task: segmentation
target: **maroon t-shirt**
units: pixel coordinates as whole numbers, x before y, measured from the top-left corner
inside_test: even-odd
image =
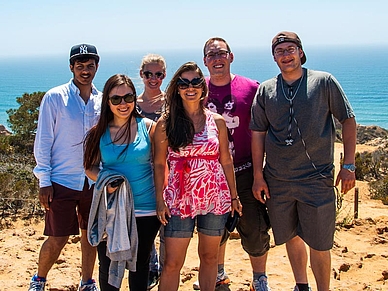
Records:
[[[207,101],[206,107],[210,110],[218,113],[224,117],[228,129],[229,147],[233,156],[235,169],[236,172],[246,169],[252,166],[251,143],[251,133],[249,126],[251,115],[251,106],[259,85],[257,81],[241,76],[235,75],[234,79],[229,84],[222,86],[215,86],[209,82],[209,77],[205,78],[209,88],[209,95]]]

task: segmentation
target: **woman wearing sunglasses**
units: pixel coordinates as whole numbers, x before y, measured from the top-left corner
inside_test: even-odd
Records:
[[[201,291],[214,290],[217,273],[217,259],[219,245],[228,215],[231,209],[240,213],[242,209],[237,196],[232,158],[228,148],[227,128],[224,119],[218,114],[205,109],[204,100],[208,93],[208,89],[202,71],[194,62],[187,62],[179,68],[168,85],[166,92],[166,111],[158,121],[155,131],[155,153],[154,160],[158,218],[165,227],[164,231],[165,239],[165,258],[159,287],[160,291],[169,290],[178,290],[179,284],[180,271],[184,263],[187,249],[196,224],[198,233],[199,243],[198,251],[200,260],[199,279]],[[167,187],[163,187],[166,158],[170,166],[170,171]]]
[[[84,167],[89,178],[96,181],[96,188],[98,188],[100,178],[105,171],[113,171],[122,175],[128,181],[132,195],[133,207],[136,224],[138,244],[136,262],[136,272],[129,271],[129,286],[131,290],[147,290],[149,266],[149,259],[152,245],[160,226],[160,222],[156,216],[156,200],[152,164],[152,143],[154,128],[154,122],[141,116],[136,109],[136,92],[133,82],[125,75],[118,74],[109,78],[105,84],[103,91],[103,97],[101,107],[101,116],[96,126],[89,131],[84,142],[85,146]],[[99,283],[102,291],[119,290],[119,286],[109,284],[111,259],[107,256],[107,241],[101,241],[97,246],[99,261]],[[108,206],[110,195],[123,189],[110,183],[105,186],[108,193]],[[113,233],[114,237],[120,237],[127,229],[118,233]],[[89,217],[89,226],[92,221]],[[113,215],[118,215],[117,210]]]
[[[140,68],[140,76],[144,84],[144,91],[137,98],[137,106],[139,111],[142,115],[151,119],[152,120],[157,121],[161,114],[165,99],[165,92],[161,90],[161,86],[164,79],[166,75],[166,64],[165,60],[162,56],[155,54],[149,54],[143,57]]]
[[[137,98],[137,109],[142,115],[152,120],[157,121],[162,112],[165,101],[165,92],[161,90],[161,86],[166,74],[166,64],[165,60],[161,55],[155,54],[147,54],[142,59],[140,67],[140,76],[144,84],[144,90]],[[148,288],[151,289],[157,285],[162,269],[164,257],[164,240],[163,229],[162,227],[159,235],[160,241],[160,245],[159,249],[160,257],[158,257],[158,253],[154,242],[151,253]]]

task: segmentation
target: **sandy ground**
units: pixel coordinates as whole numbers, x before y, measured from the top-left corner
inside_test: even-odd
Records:
[[[358,218],[354,220],[354,191],[349,192],[346,196],[339,216],[343,226],[338,229],[335,236],[335,246],[332,251],[332,273],[331,290],[388,290],[388,208],[379,201],[369,199],[367,183],[358,181],[356,186],[359,190]],[[0,232],[0,290],[11,291],[27,290],[31,276],[36,272],[39,249],[45,238],[42,234],[43,228],[43,221],[24,221],[18,220],[13,222],[13,226]],[[53,267],[49,274],[46,290],[77,290],[78,283],[80,278],[80,246],[79,237],[75,236],[70,238],[60,257]],[[228,286],[222,286],[217,290],[249,290],[249,285],[251,278],[251,269],[248,255],[241,249],[240,240],[236,234],[235,238],[228,241],[225,266],[232,283]],[[275,246],[272,240],[268,258],[267,271],[272,290],[291,290],[295,284],[284,246]],[[197,237],[195,234],[189,248],[184,268],[181,273],[181,282],[179,290],[193,290],[192,286],[198,277]],[[316,290],[314,278],[310,266],[308,272],[310,284]],[[336,164],[338,164],[341,146],[337,144],[336,153]],[[358,151],[368,150],[369,147],[359,145]],[[122,290],[129,290],[125,279]],[[95,277],[98,278],[96,262]]]

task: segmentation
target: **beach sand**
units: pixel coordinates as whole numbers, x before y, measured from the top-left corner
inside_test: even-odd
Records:
[[[359,192],[358,218],[353,221],[354,201],[354,191],[349,192],[345,197],[339,217],[343,223],[343,227],[339,227],[335,235],[335,245],[332,251],[332,269],[331,290],[388,290],[388,207],[377,200],[370,200],[367,182],[356,181]],[[45,238],[42,234],[43,228],[43,222],[34,220],[17,220],[12,222],[12,226],[0,231],[0,290],[7,291],[27,291],[30,279],[37,269],[37,263],[40,247]],[[72,236],[49,274],[46,290],[56,291],[60,290],[73,291],[77,290],[80,277],[80,244],[78,236]],[[252,274],[248,256],[242,249],[238,235],[234,234],[235,239],[229,239],[226,251],[225,268],[231,280],[231,285],[218,287],[217,290],[248,290]],[[280,290],[293,290],[294,281],[284,245],[275,247],[271,238],[271,248],[268,255],[267,272],[270,285],[273,291]],[[198,279],[197,235],[195,234],[190,244],[184,266],[181,272],[181,281],[179,290],[193,290],[192,283]],[[317,291],[310,265],[308,271],[309,282],[313,289]],[[342,145],[336,143],[336,160],[337,170]],[[357,151],[370,150],[368,146],[359,145]],[[126,278],[120,290],[128,290]],[[98,264],[96,263],[94,278],[98,278]]]

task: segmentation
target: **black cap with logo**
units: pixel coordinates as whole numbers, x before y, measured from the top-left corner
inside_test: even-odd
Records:
[[[78,57],[90,57],[96,59],[97,64],[98,63],[100,58],[97,52],[97,50],[95,46],[94,45],[86,44],[79,44],[73,46],[70,51],[70,62],[72,62],[72,60]]]

